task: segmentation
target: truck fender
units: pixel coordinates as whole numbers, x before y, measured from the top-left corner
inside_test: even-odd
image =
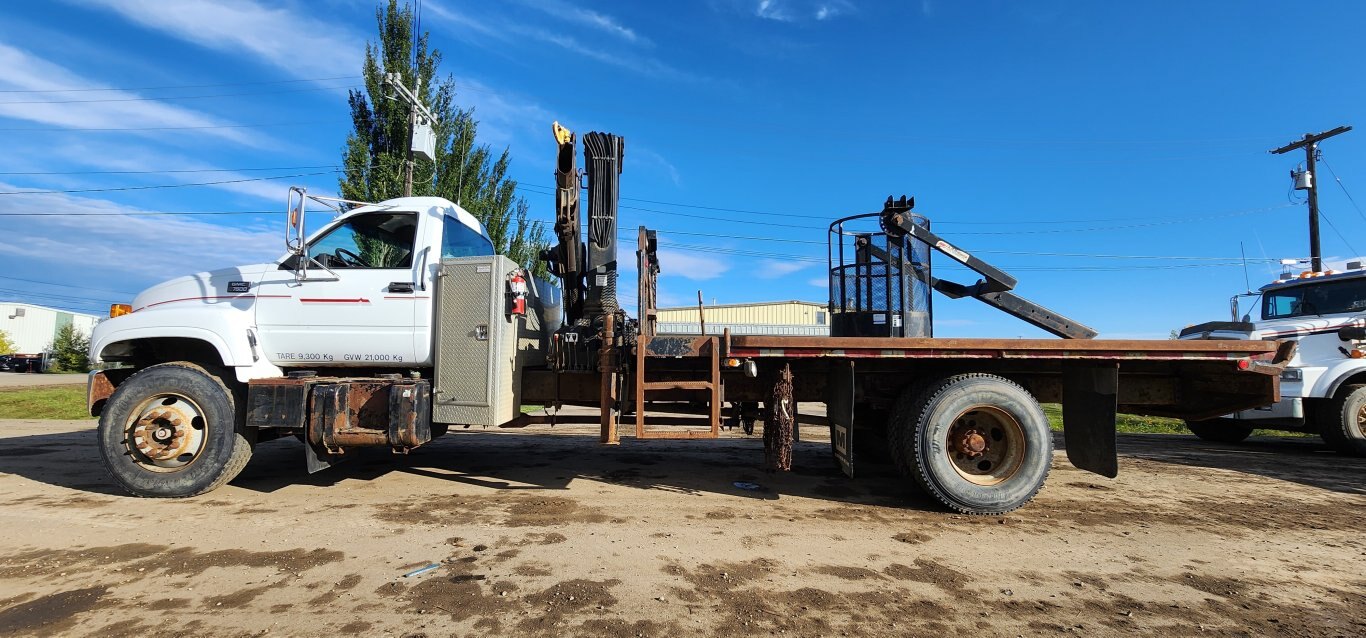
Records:
[[[1332,398],[1342,386],[1352,382],[1366,381],[1366,360],[1347,359],[1330,367],[1321,373],[1309,392],[1305,392],[1304,396],[1310,398]]]
[[[101,359],[111,346],[124,342],[155,338],[182,338],[195,339],[210,344],[217,352],[223,365],[231,367],[251,366],[264,356],[254,351],[247,332],[252,328],[245,313],[226,314],[216,310],[206,312],[196,308],[176,309],[169,308],[134,313],[107,320],[98,324],[92,332],[90,352],[92,359]]]

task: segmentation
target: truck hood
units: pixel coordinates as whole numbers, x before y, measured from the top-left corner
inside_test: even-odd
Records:
[[[1358,314],[1342,314],[1319,317],[1298,317],[1276,320],[1253,322],[1211,322],[1190,326],[1180,332],[1180,339],[1255,339],[1259,340],[1292,339],[1311,335],[1330,333],[1349,325],[1363,325],[1363,318]]]
[[[138,294],[131,304],[134,312],[138,312],[192,303],[207,304],[230,302],[240,299],[253,299],[256,284],[264,273],[280,268],[276,263],[248,265],[202,272],[169,280],[150,287]]]

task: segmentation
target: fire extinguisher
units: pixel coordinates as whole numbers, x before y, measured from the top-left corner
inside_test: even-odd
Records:
[[[511,297],[510,310],[510,315],[516,315],[525,316],[527,299],[529,292],[526,279],[523,271],[517,270],[510,275],[508,282]]]

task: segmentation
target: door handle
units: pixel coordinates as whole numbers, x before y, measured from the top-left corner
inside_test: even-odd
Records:
[[[391,282],[388,286],[386,290],[391,293],[403,293],[410,294],[414,292],[414,284],[411,282]]]

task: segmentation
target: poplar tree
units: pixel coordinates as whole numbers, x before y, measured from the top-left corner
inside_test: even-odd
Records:
[[[362,71],[365,90],[350,90],[348,99],[353,127],[343,150],[344,175],[338,180],[342,198],[370,202],[403,196],[404,169],[410,142],[408,106],[400,100],[386,99],[385,75],[399,72],[404,83],[438,119],[433,124],[436,141],[435,160],[415,160],[413,196],[439,196],[460,204],[484,224],[496,251],[546,277],[545,268],[538,255],[548,244],[542,226],[528,219],[529,209],[524,199],[516,196],[516,181],[507,176],[510,158],[507,148],[496,155],[488,145],[476,143],[478,123],[472,110],[456,106],[456,86],[452,76],[437,77],[442,52],[428,47],[428,32],[414,39],[412,6],[392,0],[376,9],[379,41],[367,44]]]

